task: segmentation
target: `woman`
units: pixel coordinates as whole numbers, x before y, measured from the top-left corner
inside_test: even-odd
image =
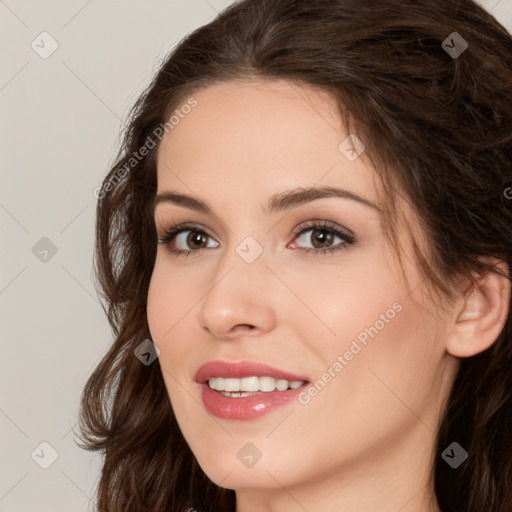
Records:
[[[172,52],[134,109],[123,147],[98,196],[96,268],[116,342],[90,378],[83,393],[81,424],[84,448],[105,452],[97,502],[100,511],[296,511],[509,512],[512,508],[512,349],[510,274],[512,258],[512,163],[512,37],[494,18],[471,0],[366,0],[246,0],[231,5],[213,21],[188,35]]]

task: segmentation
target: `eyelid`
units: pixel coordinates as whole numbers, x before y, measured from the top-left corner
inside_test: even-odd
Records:
[[[339,225],[333,221],[316,219],[308,221],[299,225],[295,230],[294,228],[292,241],[296,239],[304,233],[312,229],[329,231],[342,240],[342,243],[331,247],[323,248],[319,248],[297,247],[295,250],[305,254],[312,252],[318,255],[322,255],[326,256],[344,250],[358,242],[353,232],[349,229]],[[211,247],[204,247],[197,249],[176,249],[169,247],[171,242],[184,232],[193,231],[200,233],[211,239],[215,239],[202,225],[191,222],[186,222],[182,223],[176,223],[165,229],[163,234],[158,236],[158,243],[167,247],[168,251],[175,256],[182,256],[197,255],[206,249],[211,249]],[[215,240],[215,243],[220,243]]]
[[[332,221],[327,220],[317,219],[318,220],[306,221],[305,223],[301,223],[293,232],[292,235],[294,238],[303,232],[309,229],[316,227],[327,228],[335,232],[338,232],[348,239],[355,243],[356,239],[355,234],[349,229],[338,224]]]
[[[320,226],[341,231],[345,236],[356,239],[353,231],[332,221],[321,219],[319,219],[301,222],[292,232],[292,236],[296,237],[299,234],[304,230],[308,228]],[[179,228],[179,230],[184,230],[189,229],[204,232],[210,236],[207,229],[201,224],[193,222],[174,223],[174,222],[167,227],[157,228],[157,232],[162,231],[164,235],[175,228]]]
[[[162,234],[158,236],[159,243],[166,244],[165,239],[170,238],[174,235],[174,239],[179,234],[184,231],[196,231],[204,234],[211,238],[214,238],[202,225],[191,222],[180,223],[172,224],[168,227],[162,229]]]

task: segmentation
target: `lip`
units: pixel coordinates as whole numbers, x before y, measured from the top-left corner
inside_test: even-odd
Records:
[[[294,375],[290,373],[271,366],[255,362],[248,361],[232,362],[220,360],[215,360],[203,364],[197,371],[195,377],[195,381],[201,384],[205,383],[212,377],[235,378],[241,378],[253,376],[268,376],[277,379],[284,379],[290,381],[309,381],[308,377]]]
[[[201,366],[196,373],[195,380],[200,386],[200,394],[203,405],[210,413],[221,419],[242,420],[250,420],[258,418],[294,400],[310,383],[308,378],[290,373],[268,365],[248,361],[232,362],[218,360],[209,362]],[[208,383],[209,377],[242,378],[252,376],[265,376],[292,381],[306,381],[303,385],[297,388],[284,391],[260,392],[250,396],[235,398],[223,395],[209,387]]]

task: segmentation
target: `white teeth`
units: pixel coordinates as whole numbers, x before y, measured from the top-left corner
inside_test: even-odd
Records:
[[[219,389],[223,389],[224,383],[224,379],[219,377],[220,378],[212,378],[214,377],[210,378],[208,382],[211,389],[217,389],[217,384],[219,387]]]
[[[228,391],[240,391],[240,379],[234,378],[225,378],[224,381],[224,385],[223,390]]]
[[[276,389],[279,391],[284,391],[288,388],[289,384],[290,383],[286,380],[282,379],[278,379],[276,382]],[[300,380],[299,382],[301,382]]]
[[[284,391],[290,388],[295,389],[303,385],[305,381],[288,381],[284,379],[276,379],[272,377],[264,376],[263,377],[251,376],[252,377],[236,378],[211,377],[208,382],[210,388],[218,391],[235,392],[271,392],[277,389],[279,391]],[[240,396],[248,396],[243,394]]]
[[[241,391],[250,392],[255,392],[259,391],[259,378],[254,376],[252,377],[247,377],[240,379],[240,389]]]
[[[276,386],[276,379],[266,376],[264,377],[260,377],[259,382],[260,380],[260,390],[263,392],[270,392],[275,390]]]

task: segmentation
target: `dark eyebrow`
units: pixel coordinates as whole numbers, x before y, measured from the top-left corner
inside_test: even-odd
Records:
[[[325,186],[327,187],[312,187],[292,190],[273,195],[269,201],[267,207],[263,210],[265,214],[271,214],[291,209],[292,207],[307,203],[318,199],[335,197],[348,199],[359,202],[380,212],[382,211],[377,205],[353,192],[340,188]]]
[[[293,207],[319,199],[325,198],[336,197],[353,200],[372,208],[380,212],[382,211],[377,205],[353,192],[347,190],[334,187],[312,187],[286,191],[273,195],[264,209],[263,212],[268,215],[291,209]],[[199,199],[183,194],[172,191],[166,191],[156,195],[152,203],[153,212],[158,204],[168,202],[189,208],[205,214],[214,214],[208,204]]]

